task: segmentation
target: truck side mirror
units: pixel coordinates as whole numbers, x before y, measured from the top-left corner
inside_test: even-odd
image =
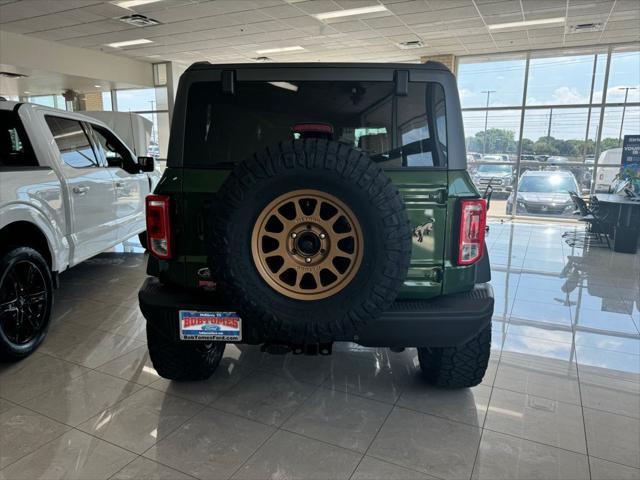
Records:
[[[150,156],[145,156],[141,157],[138,157],[138,162],[140,166],[140,170],[143,172],[153,172],[155,168],[154,158]]]

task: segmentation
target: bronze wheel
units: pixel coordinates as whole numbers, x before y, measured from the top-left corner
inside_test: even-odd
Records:
[[[252,232],[252,257],[258,271],[269,286],[285,296],[300,300],[316,300],[330,297],[345,288],[357,273],[363,255],[363,238],[360,226],[352,211],[344,203],[334,196],[317,190],[295,190],[278,197],[267,205],[259,215]]]

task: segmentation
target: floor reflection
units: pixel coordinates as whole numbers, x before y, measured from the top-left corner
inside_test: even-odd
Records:
[[[398,353],[350,344],[337,344],[331,357],[272,356],[253,346],[228,345],[220,368],[208,382],[174,383],[158,377],[147,355],[144,319],[137,306],[137,291],[145,277],[146,256],[136,237],[62,274],[50,332],[39,351],[24,362],[0,366],[0,478],[365,478],[475,478],[640,479],[640,255],[617,254],[606,249],[570,247],[562,240],[563,231],[581,228],[575,224],[496,223],[492,223],[487,239],[496,304],[490,365],[482,383],[472,389],[453,391],[430,388],[419,376],[415,349]]]

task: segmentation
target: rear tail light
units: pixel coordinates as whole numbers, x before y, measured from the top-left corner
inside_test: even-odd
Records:
[[[474,199],[460,201],[461,209],[460,226],[458,252],[458,265],[469,265],[474,263],[480,259],[483,254],[486,223],[486,201],[483,199]]]
[[[170,221],[170,197],[163,195],[148,195],[146,198],[146,219],[148,248],[153,255],[160,259],[169,259],[172,255],[171,226]]]

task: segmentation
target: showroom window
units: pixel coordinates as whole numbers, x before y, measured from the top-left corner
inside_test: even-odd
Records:
[[[156,88],[116,90],[113,99],[112,109],[123,112],[130,112],[138,114],[146,118],[152,122],[152,129],[150,143],[146,152],[135,152],[139,155],[147,155],[166,160],[169,136],[169,117],[167,93],[166,87],[159,87]]]
[[[445,101],[442,86],[438,84],[411,82],[407,97],[396,97],[394,82],[342,82],[305,81],[301,82],[238,82],[235,95],[223,93],[220,83],[199,82],[191,86],[188,97],[185,148],[185,164],[229,166],[269,146],[284,140],[298,138],[301,134],[297,130],[302,124],[321,124],[332,138],[367,152],[372,159],[387,168],[445,166],[446,162],[446,137]]]
[[[507,57],[500,55],[460,58],[457,73],[464,122],[468,169],[479,190],[483,192],[489,183],[495,186],[490,215],[530,215],[528,210],[514,207],[525,204],[522,197],[530,197],[535,215],[573,217],[570,199],[563,186],[550,205],[542,205],[544,195],[525,195],[519,188],[523,183],[523,174],[528,171],[542,171],[535,176],[547,177],[559,185],[573,185],[578,194],[607,190],[619,170],[623,136],[640,132],[640,54],[637,46],[541,51]],[[507,174],[491,176],[489,170],[497,170],[499,166],[514,171],[511,180]],[[527,180],[526,191],[534,184]]]
[[[75,168],[85,168],[98,167],[99,164],[87,135],[81,123],[77,121],[69,119],[46,115],[45,120],[49,127],[60,152],[63,161],[68,165]]]
[[[31,96],[27,98],[28,102],[49,107],[58,109],[67,110],[65,99],[62,95],[42,95],[40,96]]]

